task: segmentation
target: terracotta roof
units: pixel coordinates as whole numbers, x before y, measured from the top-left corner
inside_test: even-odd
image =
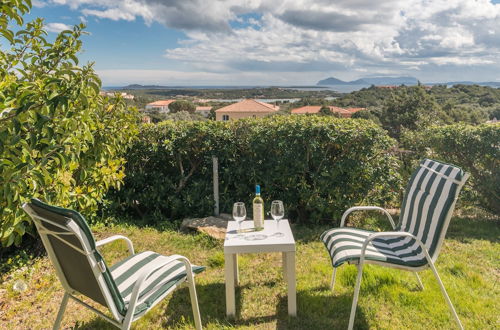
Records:
[[[352,114],[358,111],[365,110],[365,108],[349,108],[345,109],[340,107],[332,106],[328,106],[333,113],[337,113],[341,115],[343,117],[351,117]],[[316,114],[320,112],[321,106],[305,106],[291,110],[292,115],[293,114]]]
[[[175,100],[158,100],[160,101],[151,102],[153,103],[148,103],[147,106],[167,106],[173,102],[175,102]]]
[[[300,114],[315,113],[319,113],[321,106],[304,106],[299,108],[293,109],[291,111],[292,114]]]
[[[334,106],[329,106],[330,110],[333,112],[340,113],[338,114],[345,115],[350,114],[350,112],[346,109]]]
[[[269,113],[274,112],[279,110],[279,107],[274,105],[262,102],[257,101],[252,99],[246,99],[241,101],[221,108],[215,111],[218,113],[237,113],[256,112]]]
[[[196,111],[209,111],[214,107],[210,106],[197,106],[195,110]]]

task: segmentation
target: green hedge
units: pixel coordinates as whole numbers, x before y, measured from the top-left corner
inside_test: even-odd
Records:
[[[415,161],[423,157],[430,157],[460,166],[471,175],[465,187],[461,200],[471,203],[495,214],[500,214],[500,124],[486,124],[475,126],[459,124],[444,126],[432,127],[420,132],[406,132],[403,137],[403,145],[412,151],[409,158]]]
[[[389,153],[395,143],[381,128],[369,121],[315,116],[275,116],[262,119],[251,119],[227,122],[179,122],[167,121],[157,125],[144,125],[135,144],[128,153],[125,182],[122,190],[113,194],[112,198],[123,208],[135,211],[142,216],[165,217],[176,219],[188,216],[205,216],[213,213],[212,172],[212,156],[218,156],[219,163],[221,211],[230,213],[233,201],[242,201],[250,206],[255,184],[261,184],[264,198],[267,203],[274,199],[284,200],[288,218],[302,222],[316,223],[328,219],[338,219],[344,210],[353,205],[368,203],[384,204],[398,195],[400,184],[397,159]],[[250,214],[251,207],[246,207]]]

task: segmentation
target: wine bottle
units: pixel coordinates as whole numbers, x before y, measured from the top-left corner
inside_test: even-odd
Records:
[[[256,184],[256,195],[254,199],[253,200],[253,210],[254,226],[256,230],[262,230],[264,227],[264,202],[260,195],[260,186]]]

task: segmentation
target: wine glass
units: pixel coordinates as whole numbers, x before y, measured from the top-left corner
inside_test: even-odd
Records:
[[[279,237],[283,237],[284,235],[283,233],[279,231],[279,224],[280,220],[284,217],[284,209],[283,202],[279,200],[274,200],[276,201],[272,201],[271,208],[271,215],[273,219],[277,221],[277,232],[272,236]]]
[[[246,218],[246,211],[245,204],[242,202],[235,202],[233,206],[233,219],[238,222],[239,228],[238,233],[241,233],[237,236],[242,238],[241,231],[242,233],[241,227],[242,223]]]

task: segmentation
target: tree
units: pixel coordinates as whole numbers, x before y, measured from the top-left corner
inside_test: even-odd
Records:
[[[136,134],[138,118],[136,110],[127,108],[122,98],[109,99],[99,95],[101,83],[90,64],[79,67],[77,55],[82,47],[80,39],[85,25],[80,24],[72,29],[61,32],[52,43],[45,39],[44,23],[41,18],[25,24],[22,16],[30,10],[31,4],[30,0],[5,0],[0,3],[0,188],[0,241],[3,246],[21,243],[22,237],[26,232],[32,232],[31,222],[20,206],[33,197],[40,198],[57,205],[76,208],[88,214],[95,212],[104,195],[110,187],[119,188],[124,176],[124,153]]]
[[[179,101],[172,102],[169,106],[170,112],[173,113],[184,111],[191,113],[195,113],[196,108],[194,104],[188,101],[182,100],[177,100]]]
[[[327,115],[328,116],[332,115],[332,113],[331,109],[327,106],[322,106],[319,111],[319,114],[323,115]]]
[[[443,121],[444,114],[442,110],[431,95],[427,93],[423,86],[417,86],[398,88],[392,93],[382,108],[379,118],[383,126],[389,133],[393,137],[399,138],[403,128],[414,130],[421,129],[434,123],[439,123]]]
[[[380,121],[379,117],[376,110],[366,110],[362,111],[359,111],[354,113],[351,118],[355,119],[359,118],[360,119],[367,119],[372,121],[381,126],[382,125]]]
[[[216,116],[215,107],[212,107],[207,118],[210,120],[216,120]]]

